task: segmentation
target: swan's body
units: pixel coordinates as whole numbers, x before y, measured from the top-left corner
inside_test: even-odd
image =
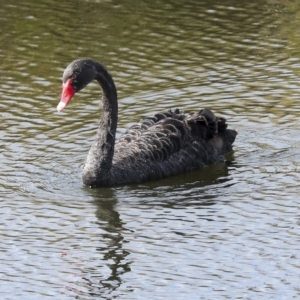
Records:
[[[115,141],[118,114],[117,93],[112,77],[102,65],[90,59],[79,59],[72,62],[66,69],[63,76],[63,90],[61,100],[57,108],[59,112],[66,106],[76,92],[83,88],[95,78],[103,89],[103,111],[95,141],[90,150],[83,171],[83,184],[93,187],[123,185],[148,181],[176,175],[201,168],[205,165],[213,163],[223,158],[223,154],[232,150],[232,145],[238,132],[227,129],[225,118],[217,117],[207,108],[195,113],[185,114],[177,110],[158,113],[151,117],[146,118],[130,128],[121,136],[119,140]]]

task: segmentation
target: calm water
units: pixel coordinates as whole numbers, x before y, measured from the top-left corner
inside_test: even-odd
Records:
[[[283,299],[300,299],[300,128],[300,16],[300,2],[289,0],[246,1],[242,0],[98,1],[33,1],[1,0],[0,5],[0,161],[1,165],[0,188],[1,199],[0,294],[1,299]],[[231,127],[239,130],[233,153],[227,154],[228,164],[216,164],[190,174],[141,185],[91,190],[82,185],[81,172],[86,155],[93,140],[101,109],[99,88],[93,84],[76,96],[69,107],[62,113],[55,112],[61,90],[61,75],[67,64],[77,57],[91,57],[107,66],[114,78],[118,89],[120,108],[118,135],[143,117],[164,109],[179,107],[188,112],[207,106],[227,118]]]

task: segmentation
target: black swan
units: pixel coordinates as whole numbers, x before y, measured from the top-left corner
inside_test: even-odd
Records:
[[[151,117],[147,117],[131,127],[115,142],[118,114],[117,92],[113,79],[103,65],[90,59],[76,59],[65,69],[63,76],[63,88],[60,102],[57,107],[57,111],[62,111],[70,101],[74,94],[82,89],[93,80],[97,80],[103,90],[103,110],[95,141],[88,154],[83,171],[83,181],[85,185],[92,187],[104,187],[137,183],[169,177],[198,169],[206,165],[225,159],[223,154],[232,150],[232,146],[238,131],[228,129],[225,118],[215,116],[209,109],[202,109],[197,112],[185,114],[178,109],[160,112]]]

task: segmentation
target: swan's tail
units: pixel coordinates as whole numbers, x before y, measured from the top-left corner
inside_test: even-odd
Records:
[[[205,108],[196,113],[190,114],[187,118],[187,122],[191,130],[191,134],[203,138],[208,141],[216,147],[223,154],[232,150],[232,145],[234,142],[237,134],[237,130],[227,129],[228,126],[225,118],[215,116],[211,110]]]

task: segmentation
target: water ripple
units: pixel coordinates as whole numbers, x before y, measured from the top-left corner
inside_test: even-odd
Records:
[[[43,1],[11,2],[0,9],[0,55],[1,61],[0,80],[0,148],[1,174],[0,181],[2,242],[0,248],[1,280],[0,299],[110,299],[114,298],[129,299],[257,299],[291,299],[299,297],[299,180],[299,69],[298,6],[294,3],[278,1],[230,1],[147,1]],[[213,165],[192,173],[140,185],[92,190],[82,185],[81,172],[85,157],[94,137],[101,110],[99,87],[94,83],[76,96],[66,111],[59,114],[55,110],[60,94],[62,72],[66,65],[76,57],[92,57],[106,65],[117,83],[120,107],[118,136],[135,122],[162,109],[178,107],[188,112],[203,107],[210,107],[227,118],[230,126],[239,130],[234,152],[227,155],[228,163]]]

